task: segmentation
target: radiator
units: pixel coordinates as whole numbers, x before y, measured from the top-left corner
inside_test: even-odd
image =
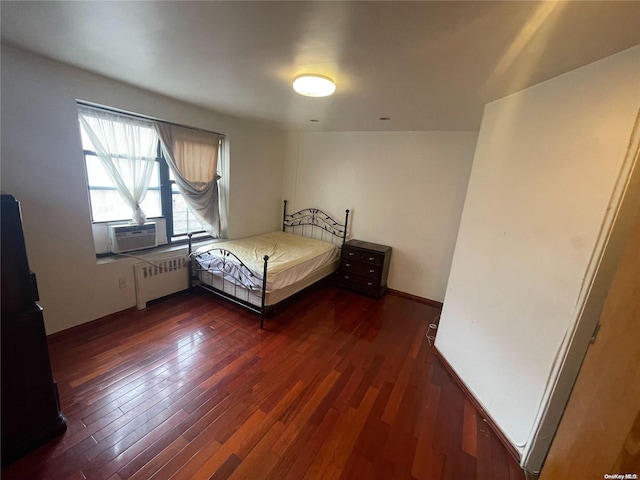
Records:
[[[134,264],[134,274],[136,293],[136,297],[137,309],[145,309],[147,302],[163,297],[167,295],[188,289],[188,262],[185,255],[180,255],[156,260]]]

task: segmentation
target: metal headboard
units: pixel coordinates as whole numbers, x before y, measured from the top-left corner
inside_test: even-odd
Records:
[[[309,226],[316,227],[325,231],[338,238],[342,239],[343,244],[346,240],[348,227],[349,209],[345,210],[345,220],[343,225],[324,212],[315,208],[307,208],[291,214],[286,214],[287,204],[287,200],[284,199],[282,232],[287,227],[292,228],[296,227]]]

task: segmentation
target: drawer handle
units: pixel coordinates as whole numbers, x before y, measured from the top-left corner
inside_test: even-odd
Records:
[[[346,263],[345,266],[347,267],[351,267],[351,264],[350,263]]]
[[[348,252],[349,257],[350,256],[354,256],[356,254],[353,252]]]
[[[374,261],[375,259],[375,257],[369,257],[369,261]]]
[[[373,269],[369,269],[369,273],[375,273],[375,270]]]
[[[351,277],[349,275],[345,275],[344,278],[344,279],[348,279]]]
[[[373,286],[373,282],[368,282],[368,286]]]

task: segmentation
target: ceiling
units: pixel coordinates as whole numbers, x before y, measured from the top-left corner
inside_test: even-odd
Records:
[[[531,2],[457,1],[299,1],[158,1],[23,2],[1,1],[1,37],[4,44],[34,52],[148,90],[225,113],[268,120],[292,128],[341,131],[376,130],[478,130],[484,104],[628,48],[640,44],[640,1]],[[308,98],[297,95],[290,86],[294,76],[307,72],[320,73],[336,80],[337,92],[328,98]]]

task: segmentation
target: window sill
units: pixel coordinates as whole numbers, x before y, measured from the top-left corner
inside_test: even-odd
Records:
[[[137,259],[145,261],[157,259],[154,257],[163,257],[166,253],[180,252],[184,251],[186,256],[188,249],[188,241],[183,242],[167,244],[156,247],[143,250],[135,251],[119,254],[107,254],[107,256],[101,256],[96,258],[98,265],[107,264],[130,259]],[[198,248],[205,245],[224,241],[227,239],[216,239],[208,237],[193,240],[192,247],[194,251]]]

